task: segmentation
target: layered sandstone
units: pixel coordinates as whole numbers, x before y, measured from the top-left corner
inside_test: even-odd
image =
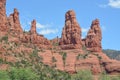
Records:
[[[29,32],[25,32],[21,38],[21,41],[27,43],[31,43],[36,45],[40,48],[50,48],[50,41],[45,38],[44,37],[43,35],[39,35],[36,30],[36,20],[33,20],[31,23],[31,28]]]
[[[6,0],[0,0],[0,32],[3,31],[4,31],[4,32],[8,30],[7,27],[7,22],[6,9]]]
[[[85,42],[85,46],[86,46],[88,50],[95,52],[99,52],[102,51],[101,43],[102,37],[102,35],[99,21],[98,19],[97,19],[93,21],[90,29],[87,34],[87,36]]]
[[[74,11],[72,10],[70,10],[66,13],[65,18],[65,25],[62,32],[62,36],[60,42],[61,48],[64,49],[80,49],[81,47],[81,29],[76,19],[76,16]]]
[[[34,46],[34,45],[38,47],[40,51],[38,54],[38,56],[43,58],[43,63],[55,68],[61,70],[71,73],[75,73],[80,70],[85,70],[87,69],[92,71],[94,75],[95,74],[98,74],[102,72],[102,71],[106,71],[108,73],[120,73],[120,62],[115,60],[112,60],[102,52],[101,42],[102,36],[99,20],[97,19],[93,21],[90,29],[88,32],[87,37],[83,40],[81,40],[81,29],[78,23],[77,22],[75,12],[72,10],[68,11],[65,16],[65,25],[62,32],[62,37],[61,39],[57,38],[53,40],[52,39],[52,44],[60,42],[59,43],[61,48],[65,50],[57,49],[56,49],[59,45],[55,48],[53,47],[54,49],[50,49],[51,47],[50,41],[42,36],[44,35],[39,35],[36,30],[36,20],[33,20],[31,23],[31,28],[29,32],[25,32],[23,33],[20,23],[19,18],[19,13],[16,8],[15,10],[14,8],[14,13],[9,16],[7,20],[6,15],[5,7],[6,1],[7,0],[0,0],[0,10],[1,8],[0,15],[0,32],[7,32],[8,28],[10,34],[7,36],[9,37],[8,42],[7,44],[4,44],[4,39],[0,44],[0,58],[9,62],[13,62],[15,63],[19,57],[14,55],[19,54],[21,55],[26,56],[30,55],[31,52],[32,54],[32,49],[31,45]],[[0,69],[4,69],[7,68],[8,65],[1,64],[0,67]],[[9,41],[10,38],[15,44],[16,42],[16,47],[14,43],[13,46]],[[84,50],[80,50],[82,49],[82,44],[85,48]],[[18,47],[17,45],[18,42],[21,42]],[[27,47],[22,45],[25,43],[27,46]],[[14,33],[17,36],[13,36]],[[17,37],[20,35],[20,38]],[[9,55],[8,52],[11,52]],[[66,56],[62,55],[65,54],[66,54]],[[21,54],[23,53],[24,51],[24,54]],[[64,59],[62,58],[65,57]],[[30,60],[32,59],[27,59]],[[6,54],[7,52],[7,56]]]
[[[15,8],[13,13],[11,14],[10,15],[8,18],[9,31],[12,32],[17,36],[23,33],[23,30],[22,30],[19,18],[19,13],[17,9]]]

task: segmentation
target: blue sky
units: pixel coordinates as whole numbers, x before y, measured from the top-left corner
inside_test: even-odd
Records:
[[[7,15],[10,15],[8,14],[12,13],[14,8],[17,8],[20,14],[20,19],[23,30],[24,30],[28,31],[30,28],[30,24],[33,19],[36,19],[37,21],[37,32],[40,34],[42,34],[49,39],[52,39],[56,37],[57,36],[61,36],[62,29],[64,26],[65,17],[65,13],[69,10],[73,9],[76,13],[77,20],[80,25],[82,29],[82,37],[85,37],[87,32],[90,27],[92,20],[96,19],[97,17],[100,21],[100,23],[102,30],[103,34],[102,45],[104,49],[113,49],[120,50],[120,0],[13,0],[7,0],[7,4],[6,7],[7,11]]]

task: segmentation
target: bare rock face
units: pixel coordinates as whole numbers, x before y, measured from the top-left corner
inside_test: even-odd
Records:
[[[101,64],[104,66],[105,71],[109,74],[119,74],[120,72],[120,61],[115,60],[111,60],[109,61],[105,61]]]
[[[59,44],[60,44],[62,49],[80,49],[81,47],[81,29],[76,19],[76,16],[74,11],[72,10],[70,10],[66,13],[65,18],[65,25],[62,32],[62,37]]]
[[[31,34],[30,39],[32,43],[37,43],[38,39],[37,35],[38,37],[38,35],[36,31],[36,20],[33,20],[31,23],[30,36]]]
[[[7,23],[6,10],[6,0],[0,0],[0,31],[6,32],[8,30],[7,27]]]
[[[36,20],[34,20],[31,22],[31,26],[30,33],[33,34],[37,34],[36,29]]]
[[[8,24],[10,28],[10,32],[11,31],[15,33],[17,34],[15,35],[21,34],[23,31],[21,27],[21,25],[19,19],[19,13],[17,9],[15,7],[14,12],[15,13],[10,14],[10,16],[8,18]]]
[[[93,21],[91,27],[91,28],[88,32],[85,42],[85,46],[86,46],[88,50],[95,52],[99,52],[102,51],[101,42],[102,37],[101,30],[99,22],[99,20],[97,19]]]
[[[29,32],[23,34],[21,38],[21,41],[25,43],[30,43],[34,44],[40,48],[50,48],[51,47],[50,42],[50,41],[45,38],[44,37],[43,35],[39,35],[36,30],[36,20],[33,20],[31,23],[31,28]]]

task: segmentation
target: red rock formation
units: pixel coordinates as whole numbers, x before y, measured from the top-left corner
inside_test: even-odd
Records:
[[[0,31],[6,32],[8,30],[7,27],[7,23],[6,10],[6,0],[0,0]]]
[[[65,18],[65,25],[62,32],[62,37],[59,44],[60,44],[62,49],[74,49],[79,48],[80,50],[81,46],[81,29],[76,19],[76,16],[74,11],[72,10],[70,10],[66,13]]]
[[[17,9],[15,7],[14,12],[15,13],[11,14],[10,15],[8,18],[8,22],[10,29],[10,31],[14,32],[15,34],[16,32],[17,37],[19,33],[20,35],[23,31],[21,27],[21,25],[19,19],[19,13]]]
[[[37,34],[36,29],[36,20],[34,20],[31,22],[31,26],[30,33],[33,34]]]
[[[36,20],[33,20],[31,23],[30,36],[31,34],[30,39],[32,43],[37,43],[38,39],[37,35],[38,37],[36,30]]]
[[[93,21],[91,27],[91,28],[88,33],[85,41],[85,44],[88,50],[95,52],[99,52],[102,51],[101,42],[102,36],[100,27],[99,20],[97,19]]]
[[[110,61],[112,62],[105,63],[105,69],[108,74],[119,74],[120,72],[120,62],[118,61]]]
[[[21,41],[27,43],[32,43],[36,45],[40,48],[50,48],[50,41],[45,38],[44,37],[43,35],[39,35],[36,30],[36,20],[33,20],[31,23],[31,28],[29,32],[28,33],[24,33],[22,37],[21,36]]]
[[[36,27],[36,20],[33,20],[31,23],[31,29],[30,31],[26,33],[22,33],[22,29],[20,25],[19,17],[19,13],[16,8],[15,10],[14,8],[14,13],[10,15],[9,19],[8,17],[8,22],[7,24],[6,13],[5,8],[6,0],[0,0],[0,10],[1,8],[0,15],[0,31],[7,32],[7,27],[11,27],[9,31],[16,34],[16,36],[11,36],[9,33],[8,37],[10,37],[7,42],[12,41],[15,43],[18,43],[19,41],[18,34],[23,35],[20,37],[21,43],[21,45],[20,45],[15,48],[8,50],[12,45],[11,43],[5,45],[8,45],[8,47],[4,47],[4,44],[2,41],[0,44],[0,58],[7,61],[7,62],[11,62],[15,63],[16,62],[18,57],[14,55],[15,52],[15,54],[23,52],[27,53],[24,55],[27,55],[32,52],[32,48],[30,48],[25,46],[24,47],[22,43],[26,43],[33,46],[33,44],[40,48],[45,48],[44,50],[38,53],[39,56],[43,58],[43,63],[48,65],[50,66],[54,66],[55,64],[56,69],[57,69],[69,72],[70,73],[74,73],[77,71],[85,69],[91,70],[93,73],[94,74],[98,74],[102,72],[102,71],[106,71],[108,73],[120,73],[120,63],[119,61],[108,59],[110,58],[100,51],[102,50],[101,43],[102,36],[100,27],[99,20],[97,19],[92,22],[91,28],[88,33],[86,39],[81,40],[81,29],[79,25],[76,20],[76,17],[74,11],[71,10],[66,13],[65,23],[65,27],[63,28],[62,37],[59,43],[62,49],[71,49],[73,50],[68,50],[52,49],[54,50],[47,49],[51,47],[50,41],[48,40],[42,35],[37,34]],[[6,70],[9,65],[0,64],[0,69],[4,69]],[[91,52],[90,52],[86,50],[81,50],[81,46],[84,45],[86,46],[88,50],[93,51]],[[60,39],[55,39],[54,38],[53,43],[57,43],[59,40]],[[66,52],[66,56],[64,60],[63,58],[63,53],[65,54]],[[12,51],[12,55],[8,55],[9,50],[11,53]],[[54,56],[55,61],[51,60],[53,59]],[[7,56],[6,54],[7,52]]]

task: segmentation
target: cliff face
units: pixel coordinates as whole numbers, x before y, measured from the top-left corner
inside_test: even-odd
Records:
[[[85,39],[81,40],[81,29],[79,25],[76,20],[75,13],[73,10],[71,10],[67,12],[65,16],[65,25],[62,32],[62,36],[59,43],[62,50],[66,52],[67,53],[66,64],[64,67],[64,70],[68,72],[73,73],[77,71],[78,70],[84,69],[88,69],[92,71],[94,75],[95,74],[98,74],[102,72],[103,71],[105,71],[109,73],[119,73],[120,71],[120,65],[118,65],[119,61],[112,60],[102,52],[101,39],[102,41],[102,32],[100,27],[100,23],[98,19],[93,20],[90,28]]]
[[[74,11],[72,10],[71,10],[67,12],[65,16],[65,25],[62,32],[62,36],[60,42],[61,48],[64,49],[80,49],[81,47],[81,29],[76,19],[76,16]]]
[[[7,17],[6,14],[6,7],[5,9],[6,5],[6,0],[0,0],[0,10],[1,8],[0,13],[0,34],[1,36],[8,35],[8,40],[11,41],[22,43],[31,43],[36,45],[40,47],[41,48],[50,48],[51,44],[50,45],[50,41],[45,38],[44,37],[43,35],[39,35],[36,30],[36,20],[33,20],[31,23],[31,30],[27,33],[23,32],[20,22],[19,17],[19,13],[17,9],[15,8],[13,13],[9,15],[11,16]],[[10,37],[12,38],[9,38]]]
[[[0,0],[0,31],[7,31],[7,22],[6,9],[6,0]]]
[[[0,34],[0,58],[1,58],[5,61],[12,62],[13,64],[16,62],[22,62],[23,58],[20,56],[24,56],[27,61],[29,60],[30,61],[33,63],[31,57],[36,56],[37,56],[37,59],[34,58],[36,66],[37,64],[37,60],[39,63],[39,58],[43,58],[42,62],[47,65],[51,66],[57,69],[71,73],[75,73],[79,70],[87,69],[92,71],[93,74],[98,74],[104,71],[111,74],[112,73],[120,73],[120,62],[115,60],[110,59],[109,57],[104,54],[101,50],[102,50],[101,42],[102,38],[102,33],[100,27],[100,23],[98,19],[97,19],[93,21],[86,37],[83,41],[81,38],[81,29],[76,19],[76,16],[74,11],[73,10],[69,10],[65,15],[65,25],[62,32],[62,37],[59,39],[58,37],[50,42],[48,39],[44,38],[44,36],[43,35],[39,35],[36,30],[36,20],[33,20],[31,23],[31,28],[29,32],[23,32],[22,28],[21,27],[19,17],[19,13],[17,9],[14,9],[14,11],[7,19],[5,8],[6,0],[0,0]],[[37,47],[35,50],[33,47]],[[3,64],[8,65],[8,64],[3,63]],[[51,42],[52,42],[53,45],[51,45]],[[37,50],[36,50],[37,48],[39,49]]]

